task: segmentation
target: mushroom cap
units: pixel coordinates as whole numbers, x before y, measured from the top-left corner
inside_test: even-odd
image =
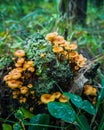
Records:
[[[87,63],[83,60],[82,61],[78,61],[77,64],[77,66],[82,67]]]
[[[20,89],[20,93],[22,94],[26,94],[27,93],[29,88],[25,87],[27,86],[22,86]]]
[[[11,80],[12,76],[11,78],[11,75],[5,75],[3,79],[5,81]]]
[[[77,48],[77,44],[75,43],[71,44],[70,44],[66,46],[65,45],[65,49],[71,51],[72,50],[76,50]]]
[[[26,97],[20,97],[19,102],[21,103],[25,103],[27,101]]]
[[[64,37],[60,36],[58,36],[53,40],[53,44],[58,45],[65,44],[65,40]]]
[[[44,58],[46,55],[46,53],[41,53],[40,56],[42,58]]]
[[[77,66],[74,66],[74,68],[75,70],[79,70],[79,66],[75,65]]]
[[[25,60],[25,58],[21,57],[19,57],[17,61],[17,64],[23,64]]]
[[[61,95],[59,99],[59,101],[64,103],[68,102],[68,97],[67,97],[63,95]]]
[[[64,58],[67,59],[68,59],[68,52],[66,51],[62,51],[61,53]]]
[[[12,94],[15,95],[19,95],[20,94],[20,90],[13,90]]]
[[[75,59],[76,62],[81,61],[82,61],[84,57],[82,56],[84,55],[81,54],[77,55],[77,57]]]
[[[13,99],[19,98],[18,97],[18,95],[13,95]]]
[[[50,102],[55,100],[55,97],[50,94],[43,94],[40,99],[41,99],[41,102],[45,104],[49,103]]]
[[[35,68],[34,67],[30,67],[29,66],[28,71],[33,72],[35,71]]]
[[[53,32],[48,34],[47,34],[45,38],[47,41],[51,41],[51,42],[57,37],[58,33],[57,32]]]
[[[97,92],[96,88],[95,88],[90,85],[85,85],[84,90],[84,94],[88,96],[88,95],[97,96]]]
[[[20,57],[24,57],[25,55],[25,51],[23,50],[17,50],[14,54],[14,56]]]
[[[32,88],[34,86],[32,84],[28,84],[27,86],[28,88]]]
[[[25,70],[29,68],[30,67],[32,66],[29,64],[28,65],[26,60],[25,63],[23,65],[23,70]]]
[[[53,49],[54,54],[55,53],[59,53],[63,51],[63,48],[59,46],[54,46]]]
[[[55,97],[55,99],[58,99],[61,95],[61,93],[59,92],[55,92],[51,95]]]
[[[23,72],[23,68],[19,67],[17,68],[16,68],[9,72],[9,74],[18,73],[19,73]]]
[[[34,66],[34,61],[27,61],[26,63],[31,66]]]
[[[17,68],[22,66],[23,65],[19,63],[15,63],[15,67],[17,67]]]
[[[78,52],[77,51],[73,51],[69,53],[69,57],[72,58],[74,58],[78,56]]]
[[[19,88],[22,84],[22,82],[15,80],[11,80],[7,82],[8,87],[12,89]]]
[[[22,77],[21,73],[17,72],[11,74],[12,79],[16,79],[14,80],[18,79]]]

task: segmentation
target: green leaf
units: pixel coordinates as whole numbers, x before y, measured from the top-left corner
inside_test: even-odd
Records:
[[[102,101],[100,100],[104,99],[104,75],[101,74],[101,76],[100,74],[102,88],[101,89],[98,97],[98,101]]]
[[[21,127],[19,123],[15,123],[13,126],[13,130],[21,130]]]
[[[96,111],[92,104],[88,101],[86,100],[82,101],[82,98],[81,97],[74,94],[66,93],[64,93],[64,95],[68,96],[73,104],[77,107],[82,109],[89,113],[90,114],[95,115],[96,113]]]
[[[23,119],[24,117],[23,113],[20,109],[18,110],[17,111],[14,115],[15,115],[15,118],[19,119]]]
[[[47,114],[39,114],[31,118],[30,123],[32,125],[30,125],[28,130],[44,130],[42,129],[46,130],[49,128],[47,127],[49,123],[49,115]],[[47,126],[44,126],[45,125]]]
[[[22,111],[24,118],[29,118],[29,119],[33,117],[35,115],[33,114],[29,111],[22,107],[19,109]]]
[[[91,130],[86,117],[84,115],[80,115],[79,118],[83,125],[84,125],[85,129],[86,130]],[[82,127],[79,123],[80,128],[82,128]]]
[[[8,124],[3,123],[5,124],[2,125],[3,130],[12,130],[12,126]]]
[[[58,118],[64,120],[64,121],[72,123],[75,119],[76,114],[71,105],[72,104],[67,104],[59,102],[52,102],[48,103],[48,109],[50,113],[50,114],[56,118]]]
[[[96,113],[96,111],[92,104],[90,102],[86,100],[84,100],[83,103],[82,109],[89,113],[90,114],[95,115]]]
[[[83,102],[81,97],[77,95],[69,93],[64,93],[64,95],[68,96],[73,104],[77,107],[80,108],[82,107]]]

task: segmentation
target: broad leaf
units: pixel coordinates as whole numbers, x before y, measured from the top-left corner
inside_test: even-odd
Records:
[[[18,110],[17,111],[14,115],[15,115],[15,118],[19,119],[23,119],[24,117],[23,113],[20,109]]]
[[[32,125],[30,125],[28,130],[46,130],[49,128],[43,125],[47,125],[48,127],[49,121],[49,115],[47,114],[39,114],[31,118],[30,123]]]
[[[48,103],[48,109],[50,113],[50,114],[56,118],[58,118],[64,120],[64,121],[72,123],[75,119],[76,114],[71,105],[72,104],[67,104],[59,102],[52,102]]]
[[[21,130],[21,127],[19,123],[15,123],[13,126],[13,130]]]
[[[73,104],[77,107],[80,108],[82,107],[83,102],[81,97],[77,95],[69,93],[64,93],[64,95],[68,96]]]
[[[84,100],[83,103],[82,109],[89,113],[90,114],[95,115],[96,113],[96,111],[92,104],[90,102],[86,100]]]
[[[3,130],[12,130],[12,126],[8,124],[3,123],[5,124],[2,125]]]
[[[33,117],[35,115],[33,114],[29,111],[22,107],[19,109],[23,112],[24,118],[29,118],[29,119]]]

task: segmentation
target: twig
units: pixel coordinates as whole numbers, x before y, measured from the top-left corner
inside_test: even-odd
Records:
[[[23,129],[23,130],[27,130],[25,128],[25,126],[22,121],[23,120],[19,119],[20,124]]]

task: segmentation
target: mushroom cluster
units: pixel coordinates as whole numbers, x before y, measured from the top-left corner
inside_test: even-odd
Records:
[[[27,99],[27,97],[31,94],[32,99],[34,96],[34,91],[32,87],[34,86],[32,84],[28,82],[26,84],[26,80],[31,77],[32,74],[35,70],[34,66],[34,62],[30,60],[26,60],[25,57],[25,51],[23,50],[17,50],[14,54],[14,56],[17,58],[13,58],[15,65],[15,67],[6,75],[5,75],[3,79],[6,83],[9,88],[12,89],[13,98],[15,99],[19,99],[20,104],[21,103],[25,103]]]
[[[96,88],[92,87],[94,86],[89,85],[85,85],[84,88],[84,94],[88,96],[90,95],[93,96],[97,96],[97,92]]]
[[[40,99],[42,103],[47,104],[52,101],[58,100],[59,102],[63,102],[64,103],[68,102],[68,97],[65,96],[59,92],[55,92],[52,94],[45,94],[41,95]]]
[[[86,84],[84,87],[84,92],[83,93],[87,96],[92,96],[93,98],[92,103],[95,104],[96,102],[97,93],[97,89],[90,85]]]
[[[50,42],[51,42],[51,43],[53,47],[53,52],[54,52],[60,61],[61,58],[61,60],[65,59],[69,60],[69,62],[71,66],[73,69],[74,70],[76,71],[80,69],[79,68],[83,67],[86,63],[87,58],[86,60],[85,56],[84,58],[82,54],[77,54],[79,53],[75,50],[77,49],[77,44],[74,42],[71,43],[65,40],[64,37],[63,37],[57,34],[59,33],[56,32],[52,32],[54,33],[50,33],[46,35],[46,40]]]

